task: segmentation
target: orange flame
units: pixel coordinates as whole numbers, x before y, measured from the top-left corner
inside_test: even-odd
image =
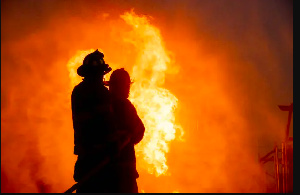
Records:
[[[78,84],[81,82],[82,78],[77,73],[77,69],[81,64],[85,56],[90,53],[96,50],[92,49],[89,49],[91,50],[80,51],[76,51],[78,52],[68,61],[67,66],[69,72],[69,76],[70,80],[71,80],[70,85],[71,90]]]
[[[163,44],[159,30],[150,24],[147,18],[143,16],[139,17],[131,10],[120,17],[133,28],[128,37],[124,37],[124,43],[132,43],[139,51],[136,57],[136,62],[132,69],[131,76],[134,80],[129,98],[135,106],[139,115],[144,123],[146,130],[143,140],[136,146],[137,157],[142,156],[147,165],[143,168],[147,168],[148,172],[157,176],[165,174],[168,168],[167,163],[166,154],[169,150],[168,144],[175,139],[175,134],[176,130],[181,131],[181,136],[183,135],[183,131],[180,125],[176,125],[174,112],[177,105],[177,98],[168,90],[162,87],[164,83],[166,71],[170,62],[170,58]],[[91,50],[79,51],[69,61],[67,65],[72,88],[81,81],[81,77],[77,75],[76,70],[81,64],[85,56],[96,49],[89,49]]]
[[[130,36],[132,37],[131,42],[138,48],[140,48],[137,58],[136,63],[133,68],[132,76],[135,81],[131,89],[130,99],[137,109],[138,114],[143,120],[146,130],[143,141],[136,147],[137,152],[141,151],[144,157],[144,159],[148,164],[148,172],[153,173],[157,176],[166,173],[168,168],[165,154],[169,151],[168,144],[169,142],[175,139],[176,128],[181,130],[181,127],[175,124],[175,120],[174,111],[177,105],[177,98],[166,89],[162,87],[164,83],[167,67],[170,62],[170,58],[163,44],[159,30],[150,24],[147,18],[143,16],[139,17],[131,11],[130,13],[128,12],[121,16],[127,24],[131,25],[133,29]]]

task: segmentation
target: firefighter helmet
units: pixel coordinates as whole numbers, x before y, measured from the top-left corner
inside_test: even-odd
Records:
[[[109,68],[109,65],[105,63],[104,59],[104,55],[103,53],[98,51],[98,49],[92,53],[89,54],[84,58],[83,63],[77,70],[77,74],[80,76],[85,77],[92,75],[100,74],[104,75],[111,71],[112,70],[110,66]]]

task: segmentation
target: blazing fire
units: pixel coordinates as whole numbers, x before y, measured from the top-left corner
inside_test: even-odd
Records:
[[[77,73],[77,68],[81,65],[83,60],[86,55],[96,50],[92,49],[89,49],[91,50],[82,51],[78,51],[75,55],[75,56],[70,59],[67,65],[69,73],[70,81],[70,90],[71,90],[78,84],[82,81],[82,77],[80,77]]]
[[[168,144],[175,139],[175,132],[179,130],[183,134],[181,126],[175,124],[175,117],[174,112],[177,105],[177,98],[168,90],[163,87],[166,72],[170,59],[164,46],[159,30],[149,23],[148,19],[143,16],[138,16],[132,11],[120,16],[124,21],[133,28],[128,37],[124,38],[124,42],[129,42],[139,49],[139,51],[136,57],[136,62],[130,72],[131,76],[134,81],[131,88],[130,99],[135,106],[139,115],[144,123],[146,129],[145,134],[143,139],[136,147],[137,156],[140,156],[146,162],[144,167],[148,172],[157,176],[166,173],[168,169],[166,155],[169,150]],[[96,49],[89,49],[91,50],[79,51],[69,61],[67,65],[72,88],[80,82],[82,78],[77,75],[76,70],[81,64],[84,57]],[[106,75],[106,80],[110,75]],[[113,70],[116,68],[112,66]]]
[[[71,101],[71,91],[82,79],[76,71],[86,55],[98,49],[104,53],[104,59],[114,70],[123,67],[128,71],[133,81],[130,97],[146,127],[144,138],[136,147],[139,192],[150,193],[183,193],[222,193],[269,192],[268,186],[273,186],[274,179],[265,174],[258,160],[273,148],[274,142],[281,143],[286,129],[287,114],[278,109],[277,105],[293,103],[293,22],[291,1],[244,1],[238,3],[223,1],[133,1],[38,1],[33,6],[23,1],[2,1],[1,33],[1,193],[42,193],[63,192],[74,184],[73,174],[76,157],[73,153],[74,135],[72,124]],[[271,161],[267,167],[269,175],[275,171]],[[184,141],[179,141],[184,132]],[[133,8],[136,11],[125,12]],[[108,74],[104,80],[110,79]]]

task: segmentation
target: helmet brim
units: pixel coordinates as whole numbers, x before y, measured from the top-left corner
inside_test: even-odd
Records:
[[[77,72],[78,75],[82,77],[86,77],[91,75],[95,75],[95,73],[102,73],[102,75],[104,75],[111,71],[111,69],[108,64],[103,64],[107,66],[106,67],[104,66],[91,66],[83,64],[82,65],[78,67]]]

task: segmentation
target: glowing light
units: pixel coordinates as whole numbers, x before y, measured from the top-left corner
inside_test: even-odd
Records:
[[[177,105],[177,98],[168,90],[163,87],[165,79],[165,73],[170,63],[170,58],[164,46],[159,30],[148,22],[148,18],[136,15],[133,11],[130,11],[121,16],[125,21],[125,22],[133,27],[131,38],[132,36],[131,43],[140,50],[136,59],[136,63],[133,68],[132,76],[135,82],[133,84],[131,90],[130,99],[136,107],[138,113],[145,125],[146,131],[142,142],[137,145],[136,150],[142,152],[144,159],[148,164],[147,168],[150,173],[153,173],[157,176],[165,174],[168,168],[165,154],[169,151],[168,143],[175,139],[175,133],[177,129],[182,131],[181,127],[175,124],[175,120],[174,111]]]
[[[70,84],[70,88],[72,89],[78,84],[82,81],[82,77],[80,77],[77,73],[77,69],[82,63],[85,56],[90,53],[94,51],[95,51],[95,49],[91,49],[89,50],[81,51],[77,51],[77,53],[68,61],[67,66],[69,73],[69,77],[71,81]]]
[[[127,24],[131,25],[133,28],[129,37],[124,37],[124,43],[132,42],[139,51],[136,57],[136,62],[130,74],[134,81],[131,88],[130,99],[137,109],[138,114],[141,118],[145,126],[145,134],[143,140],[136,146],[137,156],[141,155],[146,163],[145,167],[148,172],[157,176],[165,174],[168,168],[165,154],[169,151],[168,143],[175,139],[176,130],[180,130],[182,135],[183,132],[180,126],[175,124],[175,118],[174,111],[177,105],[177,98],[168,90],[162,87],[165,79],[165,71],[167,70],[170,59],[163,44],[159,30],[155,27],[149,24],[148,19],[144,16],[139,17],[132,12],[128,12],[121,16]],[[78,51],[75,56],[70,59],[67,66],[70,73],[69,76],[71,80],[71,89],[83,79],[77,75],[77,69],[81,64],[85,56],[90,53],[96,50],[94,49],[83,51]]]

